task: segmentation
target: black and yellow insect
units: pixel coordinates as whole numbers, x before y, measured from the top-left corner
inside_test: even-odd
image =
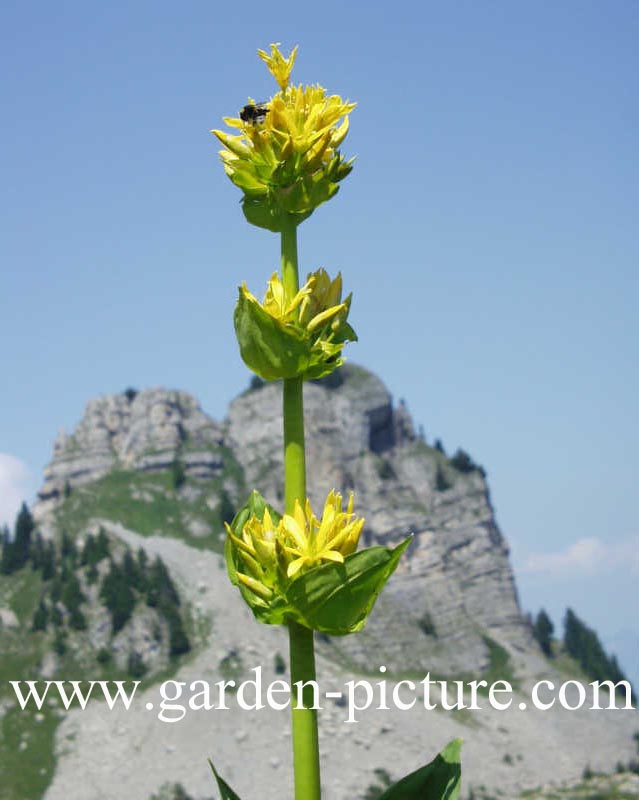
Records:
[[[266,115],[269,111],[267,103],[252,103],[246,105],[240,110],[239,115],[240,119],[245,123],[254,124],[261,124],[265,121]]]

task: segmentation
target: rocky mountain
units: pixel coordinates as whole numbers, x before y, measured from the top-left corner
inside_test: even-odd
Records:
[[[373,674],[384,663],[390,681],[410,676],[509,678],[523,698],[535,679],[575,677],[574,665],[549,663],[538,648],[520,608],[506,541],[495,520],[485,472],[461,451],[449,457],[418,434],[405,404],[395,404],[381,380],[361,367],[347,366],[328,379],[305,386],[309,496],[319,508],[330,488],[355,492],[356,512],[366,517],[365,543],[396,543],[412,532],[414,539],[361,634],[340,638],[320,637],[318,669],[325,692],[360,674]],[[191,615],[190,629],[199,631],[190,657],[175,664],[175,678],[186,683],[235,675],[249,677],[252,667],[263,665],[265,682],[278,676],[288,648],[283,630],[257,624],[228,582],[221,559],[223,522],[255,486],[276,507],[283,505],[281,387],[256,381],[232,403],[225,421],[217,422],[205,414],[191,395],[159,388],[92,399],[74,432],[59,434],[34,513],[43,535],[56,540],[64,533],[81,540],[99,528],[133,551],[145,550],[150,561],[159,556],[169,569]],[[356,800],[375,782],[375,768],[383,768],[396,777],[420,765],[450,737],[463,735],[466,793],[472,787],[474,797],[516,797],[525,788],[580,778],[585,766],[608,770],[633,756],[636,713],[599,711],[501,712],[367,712],[357,726],[344,725],[344,707],[331,701],[320,717],[327,800]],[[289,781],[289,715],[272,711],[195,713],[176,725],[163,724],[145,710],[144,701],[157,702],[157,688],[150,683],[135,710],[106,712],[100,702],[59,717],[55,734],[56,769],[45,800],[146,800],[164,784],[181,782],[195,799],[213,795],[205,759],[211,755],[242,797],[264,796],[254,787],[269,786],[269,797],[287,797]],[[251,752],[251,770],[244,767],[246,752]]]
[[[39,517],[58,507],[67,491],[91,483],[116,470],[151,472],[169,468],[179,452],[187,473],[205,480],[215,479],[223,470],[222,448],[224,441],[223,429],[201,410],[195,398],[183,392],[154,389],[139,393],[131,389],[123,393],[91,400],[80,423],[70,436],[61,430],[55,441],[52,461],[44,475],[44,484],[39,493],[35,513]]]
[[[427,662],[434,672],[448,675],[482,671],[489,667],[493,641],[524,649],[532,646],[530,634],[519,608],[506,545],[495,520],[483,471],[468,462],[460,467],[417,436],[406,406],[393,407],[391,396],[376,375],[349,365],[327,381],[308,385],[305,390],[309,495],[319,508],[329,490],[354,491],[358,509],[366,516],[365,543],[395,543],[413,532],[414,541],[364,634],[344,640],[334,646],[363,667],[374,648],[392,668],[419,669]],[[232,504],[241,503],[246,488],[258,488],[276,508],[283,501],[282,464],[281,390],[279,384],[258,385],[233,401],[223,424],[208,418],[189,394],[159,389],[106,397],[91,401],[73,434],[59,434],[35,512],[40,519],[63,505],[67,495],[116,471],[149,474],[170,470],[175,463],[184,465],[186,501],[202,500],[211,511],[220,504],[220,484]],[[193,511],[184,517],[185,534],[209,536],[216,519]]]

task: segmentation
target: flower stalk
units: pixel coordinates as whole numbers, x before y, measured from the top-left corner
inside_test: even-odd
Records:
[[[346,161],[338,149],[348,131],[348,116],[355,106],[336,95],[328,95],[321,86],[292,86],[289,79],[298,48],[286,58],[273,43],[270,53],[258,51],[281,90],[265,104],[251,101],[240,110],[238,118],[223,118],[238,134],[213,131],[224,147],[220,154],[226,174],[243,192],[242,208],[248,222],[281,235],[281,277],[273,272],[262,302],[242,283],[233,317],[241,357],[249,368],[265,381],[283,381],[285,513],[273,508],[256,489],[228,524],[224,553],[228,575],[257,620],[265,624],[286,625],[289,632],[291,686],[303,690],[293,691],[292,718],[295,800],[321,800],[318,724],[315,696],[314,631],[339,636],[355,633],[363,628],[376,600],[411,541],[411,536],[393,547],[377,545],[357,550],[364,519],[355,515],[352,492],[344,508],[341,492],[331,489],[321,512],[314,513],[306,493],[306,480],[303,382],[327,377],[343,364],[342,349],[358,337],[348,321],[352,295],[342,298],[342,273],[331,278],[324,267],[310,273],[300,288],[296,228],[320,205],[333,197],[352,168],[352,160]],[[459,742],[453,742],[430,764],[407,777],[384,793],[384,800],[457,799],[459,791]],[[238,798],[211,765],[223,799]]]
[[[284,469],[285,473],[285,509],[287,514],[294,515],[296,502],[304,505],[306,498],[306,477],[302,377],[283,380]],[[319,742],[317,712],[313,707],[314,703],[312,684],[304,687],[300,703],[294,702],[292,710],[292,729],[295,795],[296,800],[320,800],[321,792],[320,781]],[[307,683],[316,679],[313,631],[291,620],[288,624],[289,635],[291,686],[300,681]],[[281,257],[282,281],[286,297],[294,297],[299,289],[299,279],[297,253],[297,223],[288,214],[281,230]]]

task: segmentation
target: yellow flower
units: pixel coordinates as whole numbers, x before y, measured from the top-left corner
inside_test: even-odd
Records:
[[[377,546],[356,550],[364,521],[354,515],[352,493],[344,509],[341,494],[331,491],[327,498],[320,518],[316,517],[308,500],[295,503],[292,513],[281,516],[254,490],[247,502],[237,513],[231,524],[226,525],[227,537],[224,551],[228,575],[257,619],[268,624],[288,624],[292,622],[332,635],[346,635],[362,628],[382,588],[395,569],[402,553],[410,542],[410,537],[395,547]]]
[[[317,206],[329,199],[338,191],[338,183],[352,170],[352,161],[345,161],[338,149],[348,132],[348,115],[356,106],[337,95],[330,95],[319,85],[303,87],[288,85],[297,49],[286,59],[276,46],[272,44],[270,57],[265,51],[258,51],[282,90],[267,103],[259,105],[251,100],[237,118],[224,118],[224,123],[240,132],[232,134],[217,130],[212,131],[225,147],[220,153],[227,175],[244,193],[243,210],[250,223],[280,232],[284,215],[292,215],[298,223],[308,217]]]
[[[225,523],[228,536],[237,558],[237,577],[239,582],[248,589],[261,601],[267,602],[277,594],[283,595],[289,581],[305,571],[328,561],[343,563],[345,557],[355,552],[364,522],[364,518],[356,518],[353,512],[353,496],[351,492],[347,508],[343,511],[341,494],[331,491],[326,501],[320,522],[313,513],[309,501],[305,502],[304,509],[297,501],[293,515],[284,515],[276,524],[269,510],[265,507],[262,519],[253,513],[244,524],[240,532],[234,533],[230,525]]]
[[[348,296],[345,301],[341,303],[342,287],[341,272],[332,282],[325,270],[321,268],[310,276],[306,285],[311,287],[300,302],[299,323],[304,326],[310,331],[316,330],[327,321],[337,317],[345,319],[349,309],[352,295]],[[335,329],[335,323],[331,327]]]
[[[293,297],[288,297],[282,282],[276,272],[272,275],[262,303],[242,284],[234,317],[235,328],[242,358],[250,369],[265,380],[275,380],[299,377],[309,380],[319,378],[330,373],[344,362],[341,353],[346,342],[358,340],[356,334],[347,321],[351,300],[351,294],[342,301],[342,280],[340,274],[332,281],[323,268],[308,275],[307,281]]]
[[[233,544],[238,550],[245,572],[238,572],[239,581],[265,602],[273,596],[273,589],[277,580],[277,563],[276,548],[277,530],[267,507],[262,518],[252,515],[245,524],[239,537],[235,536],[229,524],[225,522],[227,534]]]
[[[351,493],[346,511],[342,510],[342,495],[331,490],[325,504],[321,521],[316,518],[307,499],[303,510],[300,502],[296,501],[294,515],[284,515],[280,524],[285,534],[283,545],[287,563],[287,577],[292,578],[301,571],[318,565],[325,561],[344,563],[344,557],[355,552],[364,522],[364,518],[355,518],[353,512],[353,494]]]
[[[257,51],[259,56],[267,65],[272,75],[274,76],[282,90],[286,89],[288,85],[291,71],[294,64],[297,53],[298,47],[296,46],[291,53],[288,59],[285,59],[279,50],[279,43],[275,44],[271,44],[271,55],[262,50]]]
[[[297,321],[297,311],[300,305],[307,301],[308,296],[311,292],[312,280],[309,280],[297,293],[291,300],[287,298],[283,284],[276,273],[272,274],[262,305],[262,306],[267,313],[274,318],[279,320],[283,323],[293,323]],[[248,292],[243,283],[243,291]]]

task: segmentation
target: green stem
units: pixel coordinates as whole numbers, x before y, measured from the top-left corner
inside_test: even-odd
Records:
[[[297,227],[296,223],[292,217],[288,216],[284,221],[281,233],[281,250],[282,280],[287,296],[292,297],[296,294],[299,289],[298,262],[297,243]]]
[[[299,500],[303,508],[306,496],[306,481],[303,406],[303,381],[300,377],[294,379],[284,380],[283,393],[284,439],[285,493],[285,512],[293,515],[296,500]]]
[[[320,800],[321,797],[317,711],[312,708],[314,701],[313,686],[305,684],[316,679],[313,635],[313,631],[292,621],[289,625],[291,687],[293,693],[292,728],[295,792],[295,800]],[[295,684],[301,680],[304,684],[302,692],[301,703],[297,703],[297,688]]]
[[[320,800],[321,795],[320,784],[319,749],[317,711],[313,709],[313,686],[305,687],[298,705],[295,684],[300,681],[304,683],[316,680],[313,632],[301,625],[289,623],[291,685],[293,693],[292,725],[295,789],[295,800]],[[283,391],[285,500],[285,512],[293,514],[296,499],[303,505],[306,498],[306,479],[303,404],[303,379],[296,378],[284,380]],[[282,281],[287,296],[293,297],[299,288],[296,224],[290,216],[286,221],[281,233]]]

